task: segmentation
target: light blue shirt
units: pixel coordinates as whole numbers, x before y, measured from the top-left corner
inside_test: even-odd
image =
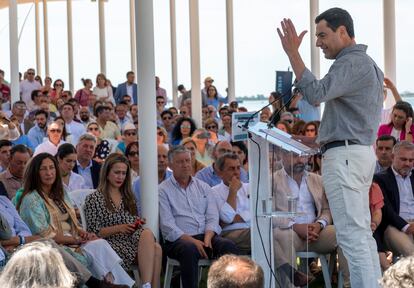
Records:
[[[37,126],[37,124],[29,130],[27,134],[28,137],[33,146],[35,147],[43,143],[45,137],[47,137],[46,131]]]
[[[301,99],[298,103],[297,106],[298,110],[299,109],[301,116],[300,118],[306,122],[315,121],[319,121],[321,118],[320,106],[318,107],[312,105],[308,103],[308,102]]]
[[[165,240],[172,242],[180,238],[183,234],[187,234],[191,236],[203,234],[207,231],[213,231],[219,235],[221,231],[219,224],[219,215],[211,187],[202,181],[192,177],[187,187],[183,188],[179,185],[173,174],[170,178],[162,182],[159,186],[159,200],[160,222],[160,229]]]
[[[4,196],[0,196],[0,212],[2,216],[6,219],[11,229],[12,235],[12,237],[19,236],[28,237],[26,236],[31,236],[32,234],[30,230],[26,224],[21,218],[18,213],[11,201],[6,197]]]
[[[133,191],[136,203],[138,216],[140,217],[142,216],[141,199],[140,183],[140,179],[139,175],[135,181],[134,180],[133,187]],[[165,177],[159,182],[161,182],[167,179],[172,175],[172,171],[168,170],[166,170]]]
[[[88,166],[84,168],[82,168],[82,167],[78,161],[77,162],[78,174],[83,177],[84,181],[84,188],[87,189],[94,189],[93,184],[91,170],[92,164],[92,160],[91,160]]]
[[[222,179],[216,174],[212,165],[211,165],[204,168],[198,172],[195,176],[196,178],[201,180],[208,184],[210,187],[214,187],[222,182]],[[250,182],[249,181],[247,172],[242,168],[240,170],[240,178],[241,182],[246,183]]]

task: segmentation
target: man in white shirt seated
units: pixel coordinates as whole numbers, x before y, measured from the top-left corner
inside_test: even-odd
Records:
[[[74,121],[75,116],[75,112],[74,107],[71,103],[66,103],[62,105],[61,115],[65,122],[65,127],[67,131],[71,136],[71,145],[72,143],[75,147],[79,141],[79,137],[85,133],[86,131],[85,127],[81,123]]]
[[[219,211],[220,221],[222,228],[221,236],[229,239],[233,241],[243,254],[250,254],[251,248],[250,225],[251,218],[249,192],[249,184],[240,182],[240,163],[238,155],[228,153],[221,156],[216,162],[216,166],[218,174],[223,181],[219,184],[213,187],[213,191]]]
[[[273,211],[285,211],[294,210],[303,214],[302,215],[286,219],[278,219],[273,231],[275,240],[274,245],[277,270],[281,276],[286,276],[290,279],[293,275],[293,284],[296,286],[304,286],[314,278],[296,270],[296,251],[310,251],[322,254],[328,254],[333,252],[337,249],[337,244],[334,226],[332,224],[332,218],[329,206],[323,186],[321,176],[304,170],[308,161],[308,157],[300,157],[297,155],[284,152],[281,153],[283,168],[274,172],[274,184]],[[349,281],[349,273],[346,261],[340,249],[338,251],[340,268],[343,272],[346,286]],[[288,200],[294,198],[297,205],[290,204],[298,208],[289,209]]]
[[[58,149],[61,144],[66,143],[62,139],[63,128],[60,124],[59,122],[53,122],[48,126],[47,133],[49,138],[38,146],[36,148],[33,156],[35,156],[41,153],[46,152],[54,156],[56,155]]]

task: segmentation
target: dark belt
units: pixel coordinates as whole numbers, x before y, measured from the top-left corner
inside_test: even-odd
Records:
[[[359,144],[355,142],[350,140],[339,140],[337,141],[333,141],[325,144],[320,147],[321,154],[323,154],[328,150],[332,148],[340,147],[342,146],[346,146],[346,142],[348,142],[348,145],[354,145]]]

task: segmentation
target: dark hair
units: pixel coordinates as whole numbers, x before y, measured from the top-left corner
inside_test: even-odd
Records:
[[[139,150],[139,144],[136,140],[135,142],[130,142],[132,143],[128,144],[125,150],[125,156],[129,157],[127,156],[129,155],[131,148],[132,150],[132,147],[136,146]]]
[[[195,123],[193,119],[186,117],[181,117],[177,122],[172,131],[172,139],[173,141],[178,140],[182,140],[181,127],[180,127],[183,122],[185,121],[189,122],[191,127],[190,130],[190,137],[197,128]]]
[[[207,89],[206,93],[207,91],[207,97],[209,97],[209,95],[208,91],[211,87],[214,88],[215,92],[214,97],[216,99],[218,99],[218,94],[217,89],[214,85],[210,85]]]
[[[289,125],[286,121],[278,121],[275,126],[277,129],[277,125],[280,124],[284,125],[286,129],[288,134],[291,134],[291,129]]]
[[[86,86],[89,81],[92,85],[92,80],[90,79],[86,79],[82,78],[81,80],[83,85]]]
[[[321,20],[325,20],[327,22],[327,26],[333,31],[335,32],[336,31],[338,27],[343,26],[345,27],[348,34],[351,38],[355,37],[354,31],[353,20],[349,13],[345,10],[340,8],[331,8],[322,13],[315,18],[315,24],[318,24]]]
[[[396,138],[390,135],[382,135],[380,136],[376,139],[376,144],[378,147],[378,142],[381,141],[388,141],[392,140],[393,142],[393,147],[397,142]]]
[[[30,154],[30,150],[24,145],[23,144],[19,144],[13,147],[12,148],[10,153],[11,157],[16,153],[19,152],[17,153],[22,153],[22,154],[26,153]]]
[[[231,140],[230,144],[233,146],[234,146],[238,147],[241,151],[242,150],[245,155],[246,155],[246,157],[244,161],[243,165],[247,163],[248,157],[248,150],[244,142],[240,141],[236,142],[232,142]]]
[[[74,110],[74,105],[68,102],[66,102],[61,106],[62,110],[64,106],[69,106],[73,109],[71,110]]]
[[[31,100],[34,101],[35,97],[37,97],[39,92],[42,92],[39,90],[33,90],[31,93]]]
[[[26,169],[24,179],[23,193],[16,206],[16,209],[19,210],[22,201],[26,195],[35,191],[39,194],[44,201],[48,203],[48,201],[45,196],[41,189],[42,187],[41,178],[39,173],[41,164],[45,159],[49,159],[53,162],[55,169],[55,179],[52,185],[50,193],[49,192],[48,197],[56,202],[60,203],[64,203],[64,192],[63,185],[59,170],[57,161],[55,157],[48,153],[40,153],[33,158],[29,163]]]
[[[49,117],[49,113],[47,111],[40,109],[38,110],[36,110],[35,115],[35,117],[42,114],[45,115],[46,119]]]
[[[309,121],[311,122],[308,122],[304,125],[303,130],[302,132],[304,132],[301,134],[305,135],[306,131],[306,130],[308,127],[313,125],[315,128],[315,135],[319,135],[318,134],[319,125],[318,122],[314,121]]]
[[[163,110],[165,111],[161,112],[160,117],[161,115],[161,119],[165,114],[169,114],[172,118],[173,117],[173,113],[172,112],[168,110]]]
[[[127,77],[131,74],[135,75],[136,74],[132,71],[130,71],[126,73],[126,77]]]
[[[67,156],[72,154],[76,154],[77,153],[76,149],[72,144],[68,143],[63,143],[65,144],[60,145],[57,152],[56,157],[56,158],[63,159]]]
[[[97,117],[103,112],[106,110],[110,110],[110,108],[106,106],[102,105],[97,107],[96,106],[95,112],[95,116]]]
[[[64,83],[63,80],[59,79],[56,79],[53,83],[53,87],[55,87],[56,83],[56,82],[60,81],[62,84],[62,91],[64,87]]]
[[[291,130],[292,134],[295,135],[302,135],[304,131],[304,127],[306,126],[306,122],[303,120],[298,120],[293,126]]]
[[[26,107],[27,105],[26,104],[27,103],[21,100],[19,100],[13,103],[13,108],[17,106],[19,104],[24,104]]]
[[[404,112],[405,112],[406,116],[409,117],[413,117],[413,109],[410,103],[403,101],[398,101],[393,107],[392,111],[396,110],[394,109],[400,110]]]
[[[180,91],[186,88],[185,87],[183,84],[179,84],[181,85],[178,85],[177,90]]]
[[[8,146],[13,146],[12,142],[8,140],[3,140],[5,139],[1,140],[0,141],[0,148]]]

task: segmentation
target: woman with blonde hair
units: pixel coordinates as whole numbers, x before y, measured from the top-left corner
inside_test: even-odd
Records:
[[[111,246],[123,260],[123,264],[127,269],[134,263],[138,263],[142,286],[143,288],[158,287],[160,279],[162,252],[160,245],[155,242],[153,233],[148,229],[143,228],[144,222],[137,215],[137,209],[134,196],[132,192],[131,177],[131,171],[128,159],[124,156],[117,153],[109,155],[101,169],[100,176],[100,181],[97,190],[86,198],[84,209],[87,221],[87,230],[98,235],[108,241]]]
[[[27,244],[15,252],[4,269],[0,276],[0,287],[5,288],[70,288],[75,287],[76,279],[66,267],[60,254],[57,249],[53,248],[45,242],[32,242],[34,243]]]
[[[104,73],[99,73],[96,78],[96,85],[93,89],[92,93],[96,95],[97,99],[98,100],[111,101],[109,102],[115,103],[115,101],[113,95],[112,87],[109,85],[106,77]]]
[[[191,158],[192,172],[192,176],[195,176],[196,173],[206,167],[206,165],[201,162],[196,158],[197,148],[196,142],[190,137],[186,137],[188,138],[183,139],[180,144],[184,146],[186,148],[191,152]]]

